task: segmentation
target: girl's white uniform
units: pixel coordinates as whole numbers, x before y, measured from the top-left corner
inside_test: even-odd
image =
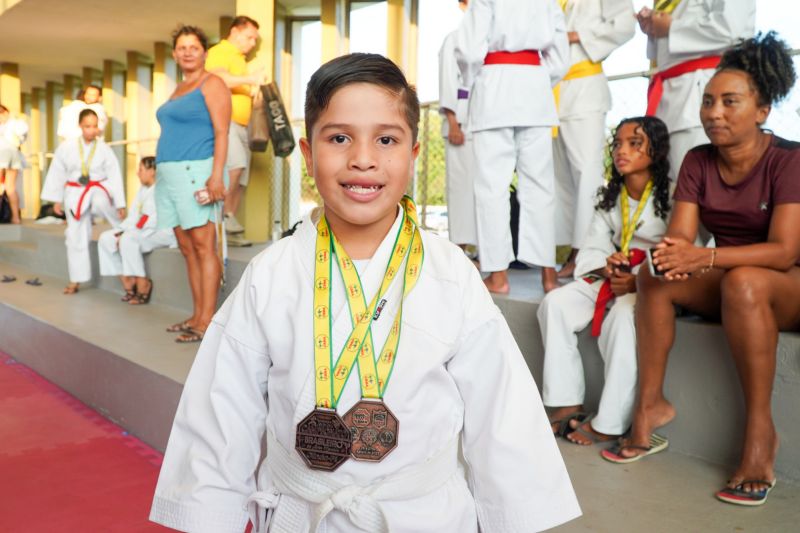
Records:
[[[456,244],[477,244],[477,235],[473,175],[474,171],[472,137],[466,126],[467,118],[469,89],[462,84],[455,53],[455,43],[456,35],[454,31],[446,37],[439,53],[439,106],[442,117],[442,134],[445,140],[446,174],[446,187],[449,239]],[[448,109],[454,112],[458,123],[462,126],[465,142],[461,145],[453,145],[448,142],[449,124],[442,109]]]
[[[605,267],[607,257],[619,250],[622,225],[619,203],[610,212],[596,210],[586,240],[576,259],[575,281],[548,293],[539,306],[537,314],[545,349],[543,380],[543,402],[550,407],[583,405],[585,390],[584,369],[578,347],[577,334],[591,323],[602,280],[587,282],[582,278],[594,270]],[[597,415],[591,422],[593,429],[606,434],[621,434],[630,427],[637,381],[636,335],[634,321],[635,292],[615,298],[603,322],[598,342],[599,350],[605,364],[605,380]],[[655,215],[652,197],[648,201],[639,219],[630,247],[645,250],[657,245],[666,231],[666,222]],[[629,203],[631,213],[635,212],[639,202],[631,199]],[[633,268],[634,273],[647,265],[643,264]]]
[[[321,519],[320,532],[450,533],[505,532],[526,533],[550,528],[578,516],[580,511],[564,464],[551,432],[535,384],[506,323],[482,283],[479,274],[459,248],[436,236],[423,232],[424,258],[420,280],[404,302],[397,360],[384,399],[399,421],[398,447],[377,464],[349,460],[331,473],[309,470],[295,450],[296,425],[314,409],[313,296],[317,210],[289,237],[281,240],[257,256],[247,268],[238,286],[214,317],[185,384],[162,467],[150,519],[185,532],[241,533],[249,516],[258,516],[256,531],[295,533],[310,532],[314,519]],[[402,217],[398,220],[359,276],[369,302],[381,283]],[[338,354],[352,328],[340,274],[332,273],[332,350]],[[403,283],[398,275],[386,296],[387,304],[371,328],[378,354],[397,313]],[[345,387],[337,410],[342,415],[362,398],[356,371]],[[467,479],[458,460],[459,443],[469,469]],[[264,524],[265,507],[272,509],[268,529]],[[262,461],[262,441],[267,435],[266,458]]]
[[[100,182],[100,186],[85,187],[79,185],[78,181],[82,173],[82,164],[78,143],[82,143],[84,160],[88,159],[93,146],[80,137],[64,142],[57,148],[47,174],[41,195],[41,200],[62,203],[67,221],[67,227],[65,232],[69,275],[70,282],[77,283],[88,282],[91,278],[91,264],[89,250],[92,227],[92,214],[97,213],[105,217],[112,226],[116,226],[120,223],[117,210],[125,207],[124,189],[119,163],[111,148],[101,140],[97,140],[97,146],[88,168],[91,182]],[[80,214],[77,207],[81,203]]]
[[[557,207],[556,213],[556,244],[581,248],[591,222],[597,189],[603,184],[604,150],[606,143],[606,114],[611,108],[611,97],[605,73],[561,81],[559,87],[558,115],[560,124],[557,137],[554,142]],[[635,17],[631,0],[567,0],[565,15],[567,31],[576,31],[581,41],[570,45],[570,66],[587,61],[599,63],[606,59],[614,50],[632,38],[635,33]]]
[[[155,186],[141,186],[125,220],[116,228],[103,232],[98,239],[98,249],[100,273],[104,276],[129,276],[146,277],[146,273],[143,255],[161,247],[176,247],[177,243],[173,230],[165,229],[157,229],[156,219]]]
[[[674,10],[668,37],[648,40],[647,54],[649,59],[655,60],[658,70],[662,71],[686,61],[706,56],[719,55],[741,40],[753,37],[755,30],[755,0],[682,0]],[[700,69],[664,81],[662,98],[655,115],[664,121],[670,133],[670,152],[671,178],[676,179],[686,152],[695,146],[709,142],[699,118],[703,92],[716,69]]]
[[[509,187],[515,170],[518,176],[517,192],[520,204],[519,245],[517,259],[529,264],[550,267],[555,266],[555,200],[551,129],[558,121],[551,88],[565,73],[569,65],[569,51],[562,10],[554,0],[472,0],[457,32],[456,53],[464,85],[471,88],[467,130],[472,131],[476,171],[474,175],[478,239],[482,271],[492,272],[505,270],[514,259],[510,229]],[[518,52],[537,49],[541,56],[541,65],[497,64],[483,65],[487,52]]]

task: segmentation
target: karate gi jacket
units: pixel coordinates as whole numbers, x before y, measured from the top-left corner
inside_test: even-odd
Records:
[[[461,76],[456,59],[455,50],[456,32],[452,32],[445,38],[439,53],[439,107],[442,118],[442,136],[446,138],[449,134],[449,124],[443,110],[448,109],[454,112],[458,123],[465,127],[467,119],[468,105],[468,98],[459,98],[459,91],[466,91],[467,97],[470,89],[462,83]]]
[[[336,482],[366,487],[403,469],[417,467],[459,438],[469,470],[467,481],[457,475],[437,489],[416,498],[381,502],[390,532],[397,533],[477,533],[478,523],[483,531],[495,533],[526,533],[554,527],[581,514],[533,379],[505,321],[480,280],[479,273],[456,246],[423,231],[424,259],[420,279],[404,302],[398,355],[384,399],[399,421],[398,446],[379,463],[348,460],[335,471],[321,474]],[[268,492],[273,485],[272,471],[260,461],[265,431],[295,460],[301,460],[294,449],[296,425],[315,408],[313,305],[316,221],[307,217],[294,235],[278,241],[251,261],[234,293],[225,301],[207,331],[183,390],[156,490],[151,519],[180,530],[241,533],[247,521],[246,501],[256,490]],[[300,533],[309,530],[311,504],[282,494],[268,531]],[[334,261],[332,277],[332,350],[338,355],[352,328],[342,281]],[[396,222],[360,276],[368,303],[380,285],[402,216]],[[375,349],[379,353],[398,310],[403,276],[396,276],[379,319],[371,323]],[[325,517],[320,530],[328,533],[361,531],[338,509]],[[362,397],[355,368],[339,401],[338,411],[342,416]]]
[[[557,114],[551,88],[563,77],[569,66],[569,48],[562,10],[555,0],[472,0],[457,31],[456,54],[464,86],[471,87],[468,126],[469,131],[511,127],[553,126],[558,124]],[[541,66],[517,65],[483,65],[486,54],[493,51],[519,52],[525,50],[539,50],[541,57]]]

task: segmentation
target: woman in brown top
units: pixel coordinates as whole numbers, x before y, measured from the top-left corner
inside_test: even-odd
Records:
[[[771,394],[775,372],[778,331],[800,329],[800,176],[800,144],[779,138],[762,128],[774,103],[789,94],[796,78],[788,47],[771,32],[746,41],[725,53],[716,73],[704,90],[700,117],[711,144],[700,146],[687,153],[680,171],[671,220],[665,238],[653,255],[654,268],[664,273],[662,282],[643,268],[639,273],[636,318],[640,389],[630,438],[602,454],[611,462],[631,462],[666,448],[666,441],[652,432],[672,420],[676,411],[663,395],[663,380],[675,330],[674,304],[710,319],[721,320],[739,374],[747,412],[742,460],[727,484],[716,496],[723,501],[744,505],[763,505],[775,479],[773,468],[779,441],[771,416]],[[714,235],[717,249],[693,246],[701,222]]]

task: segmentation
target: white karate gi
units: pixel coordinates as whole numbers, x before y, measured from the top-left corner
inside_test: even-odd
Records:
[[[17,171],[15,182],[15,188],[18,198],[18,205],[19,209],[24,209],[25,205],[24,201],[25,197],[24,192],[24,173],[23,171],[26,166],[26,162],[20,148],[21,144],[25,142],[29,131],[28,125],[26,121],[20,118],[10,118],[6,122],[0,125],[0,169],[12,169]],[[0,190],[4,190],[1,185]]]
[[[156,218],[155,186],[141,186],[125,220],[116,228],[103,232],[98,239],[98,249],[100,273],[104,276],[129,276],[146,277],[146,272],[143,255],[161,247],[176,247],[177,243],[173,229],[157,229]],[[147,217],[141,227],[137,227],[143,216]]]
[[[125,208],[124,190],[119,163],[109,146],[100,139],[89,167],[89,176],[92,181],[101,181],[105,191],[99,187],[90,187],[83,200],[80,214],[77,213],[78,204],[86,188],[71,186],[67,182],[77,182],[82,172],[78,142],[83,143],[84,161],[89,155],[92,146],[80,138],[64,142],[57,148],[47,174],[41,195],[42,200],[62,203],[66,217],[67,227],[65,232],[70,283],[88,282],[91,278],[91,264],[89,250],[92,226],[92,214],[96,213],[104,216],[113,227],[120,223],[116,209]],[[79,216],[79,221],[74,217],[73,213]]]
[[[557,207],[556,214],[556,244],[581,248],[593,216],[596,191],[604,182],[604,153],[606,141],[606,114],[611,108],[611,97],[605,73],[561,81],[558,114],[560,123],[558,136],[554,141]],[[577,31],[581,42],[570,44],[570,66],[589,60],[596,63],[602,62],[617,48],[635,35],[635,17],[631,0],[568,0],[565,14],[567,31]]]
[[[445,39],[439,53],[439,106],[442,117],[442,135],[445,140],[446,176],[446,189],[449,239],[456,244],[477,244],[477,235],[473,175],[474,171],[472,137],[472,133],[467,130],[467,118],[469,89],[462,84],[455,53],[455,32],[451,32]],[[462,126],[465,141],[461,146],[448,143],[449,124],[444,113],[444,108],[454,112],[458,123]]]
[[[589,233],[576,259],[575,281],[548,293],[539,306],[537,314],[545,348],[543,380],[543,401],[548,407],[583,405],[585,390],[584,371],[576,334],[591,323],[602,281],[586,282],[581,278],[594,270],[605,267],[607,257],[619,249],[622,226],[620,209],[619,204],[610,212],[599,210],[595,211]],[[624,433],[630,425],[634,404],[637,380],[636,336],[634,318],[635,292],[614,299],[605,317],[598,341],[599,350],[605,364],[604,384],[597,415],[591,422],[593,428],[600,432],[613,435]],[[666,231],[666,222],[656,216],[651,196],[640,217],[630,247],[645,250],[657,245]],[[630,212],[634,213],[638,205],[637,201],[629,199]],[[642,267],[647,268],[646,263],[633,268],[634,274]]]
[[[659,70],[664,70],[683,62],[705,56],[722,54],[725,50],[739,41],[754,36],[756,0],[684,0],[674,9],[668,37],[648,40],[648,58],[655,61]],[[664,81],[663,95],[655,115],[664,121],[670,133],[670,152],[671,178],[676,178],[686,152],[695,146],[709,142],[700,122],[699,115],[704,88],[714,73],[715,69],[701,69]]]
[[[102,103],[98,102],[92,104],[88,104],[81,100],[73,100],[67,105],[62,107],[59,112],[57,135],[61,141],[67,140],[80,137],[82,134],[79,123],[80,112],[86,109],[92,109],[98,115],[98,127],[100,131],[98,137],[103,139],[103,133],[107,125],[108,118]]]
[[[534,265],[549,267],[555,266],[555,247],[554,214],[555,202],[551,126],[559,124],[551,88],[565,73],[569,65],[569,53],[562,10],[554,0],[473,0],[457,32],[456,54],[464,85],[471,88],[468,128],[472,132],[476,171],[474,175],[478,238],[482,270],[489,272],[506,270],[514,258],[510,228],[509,188],[515,168],[518,175],[517,193],[520,203],[519,247],[516,259]],[[496,51],[518,52],[525,50],[539,50],[542,65],[482,65],[487,52]]]
[[[298,533],[309,531],[313,513],[333,509],[321,522],[320,532],[379,532],[387,527],[393,533],[474,533],[478,531],[527,533],[553,527],[581,514],[571,484],[550,429],[534,382],[505,321],[482,284],[479,274],[459,249],[444,239],[422,232],[425,255],[420,280],[404,302],[398,358],[384,399],[399,421],[398,447],[377,464],[348,460],[331,474],[308,469],[294,449],[296,424],[314,409],[315,395],[312,311],[316,227],[308,216],[293,236],[278,241],[251,261],[236,289],[213,319],[186,382],[163,462],[150,519],[185,532],[241,533],[246,523],[248,498],[274,507],[269,532]],[[332,352],[338,354],[352,328],[340,274],[332,274]],[[401,219],[400,216],[360,276],[368,302],[379,288]],[[396,316],[403,281],[395,280],[386,297],[387,305],[371,328],[378,353]],[[345,387],[337,411],[344,415],[361,397],[356,371]],[[304,500],[280,488],[293,483],[314,493]],[[466,482],[456,459],[459,440],[470,469]],[[378,519],[383,512],[385,527],[365,527],[364,513]],[[269,442],[265,461],[259,465],[265,431]],[[414,482],[396,481],[413,470],[420,475]],[[289,479],[282,473],[288,465],[297,472]]]

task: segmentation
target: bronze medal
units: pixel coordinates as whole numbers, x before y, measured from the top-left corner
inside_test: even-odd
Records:
[[[334,410],[317,408],[297,424],[296,439],[296,449],[310,468],[317,470],[334,471],[351,456],[351,432]]]
[[[84,186],[85,186],[89,183],[90,179],[88,175],[83,175],[78,179],[78,183]]]
[[[351,453],[355,460],[379,462],[397,446],[399,425],[398,420],[382,401],[365,399],[355,404],[353,408],[344,415],[343,420],[349,429],[352,440],[352,448]]]

